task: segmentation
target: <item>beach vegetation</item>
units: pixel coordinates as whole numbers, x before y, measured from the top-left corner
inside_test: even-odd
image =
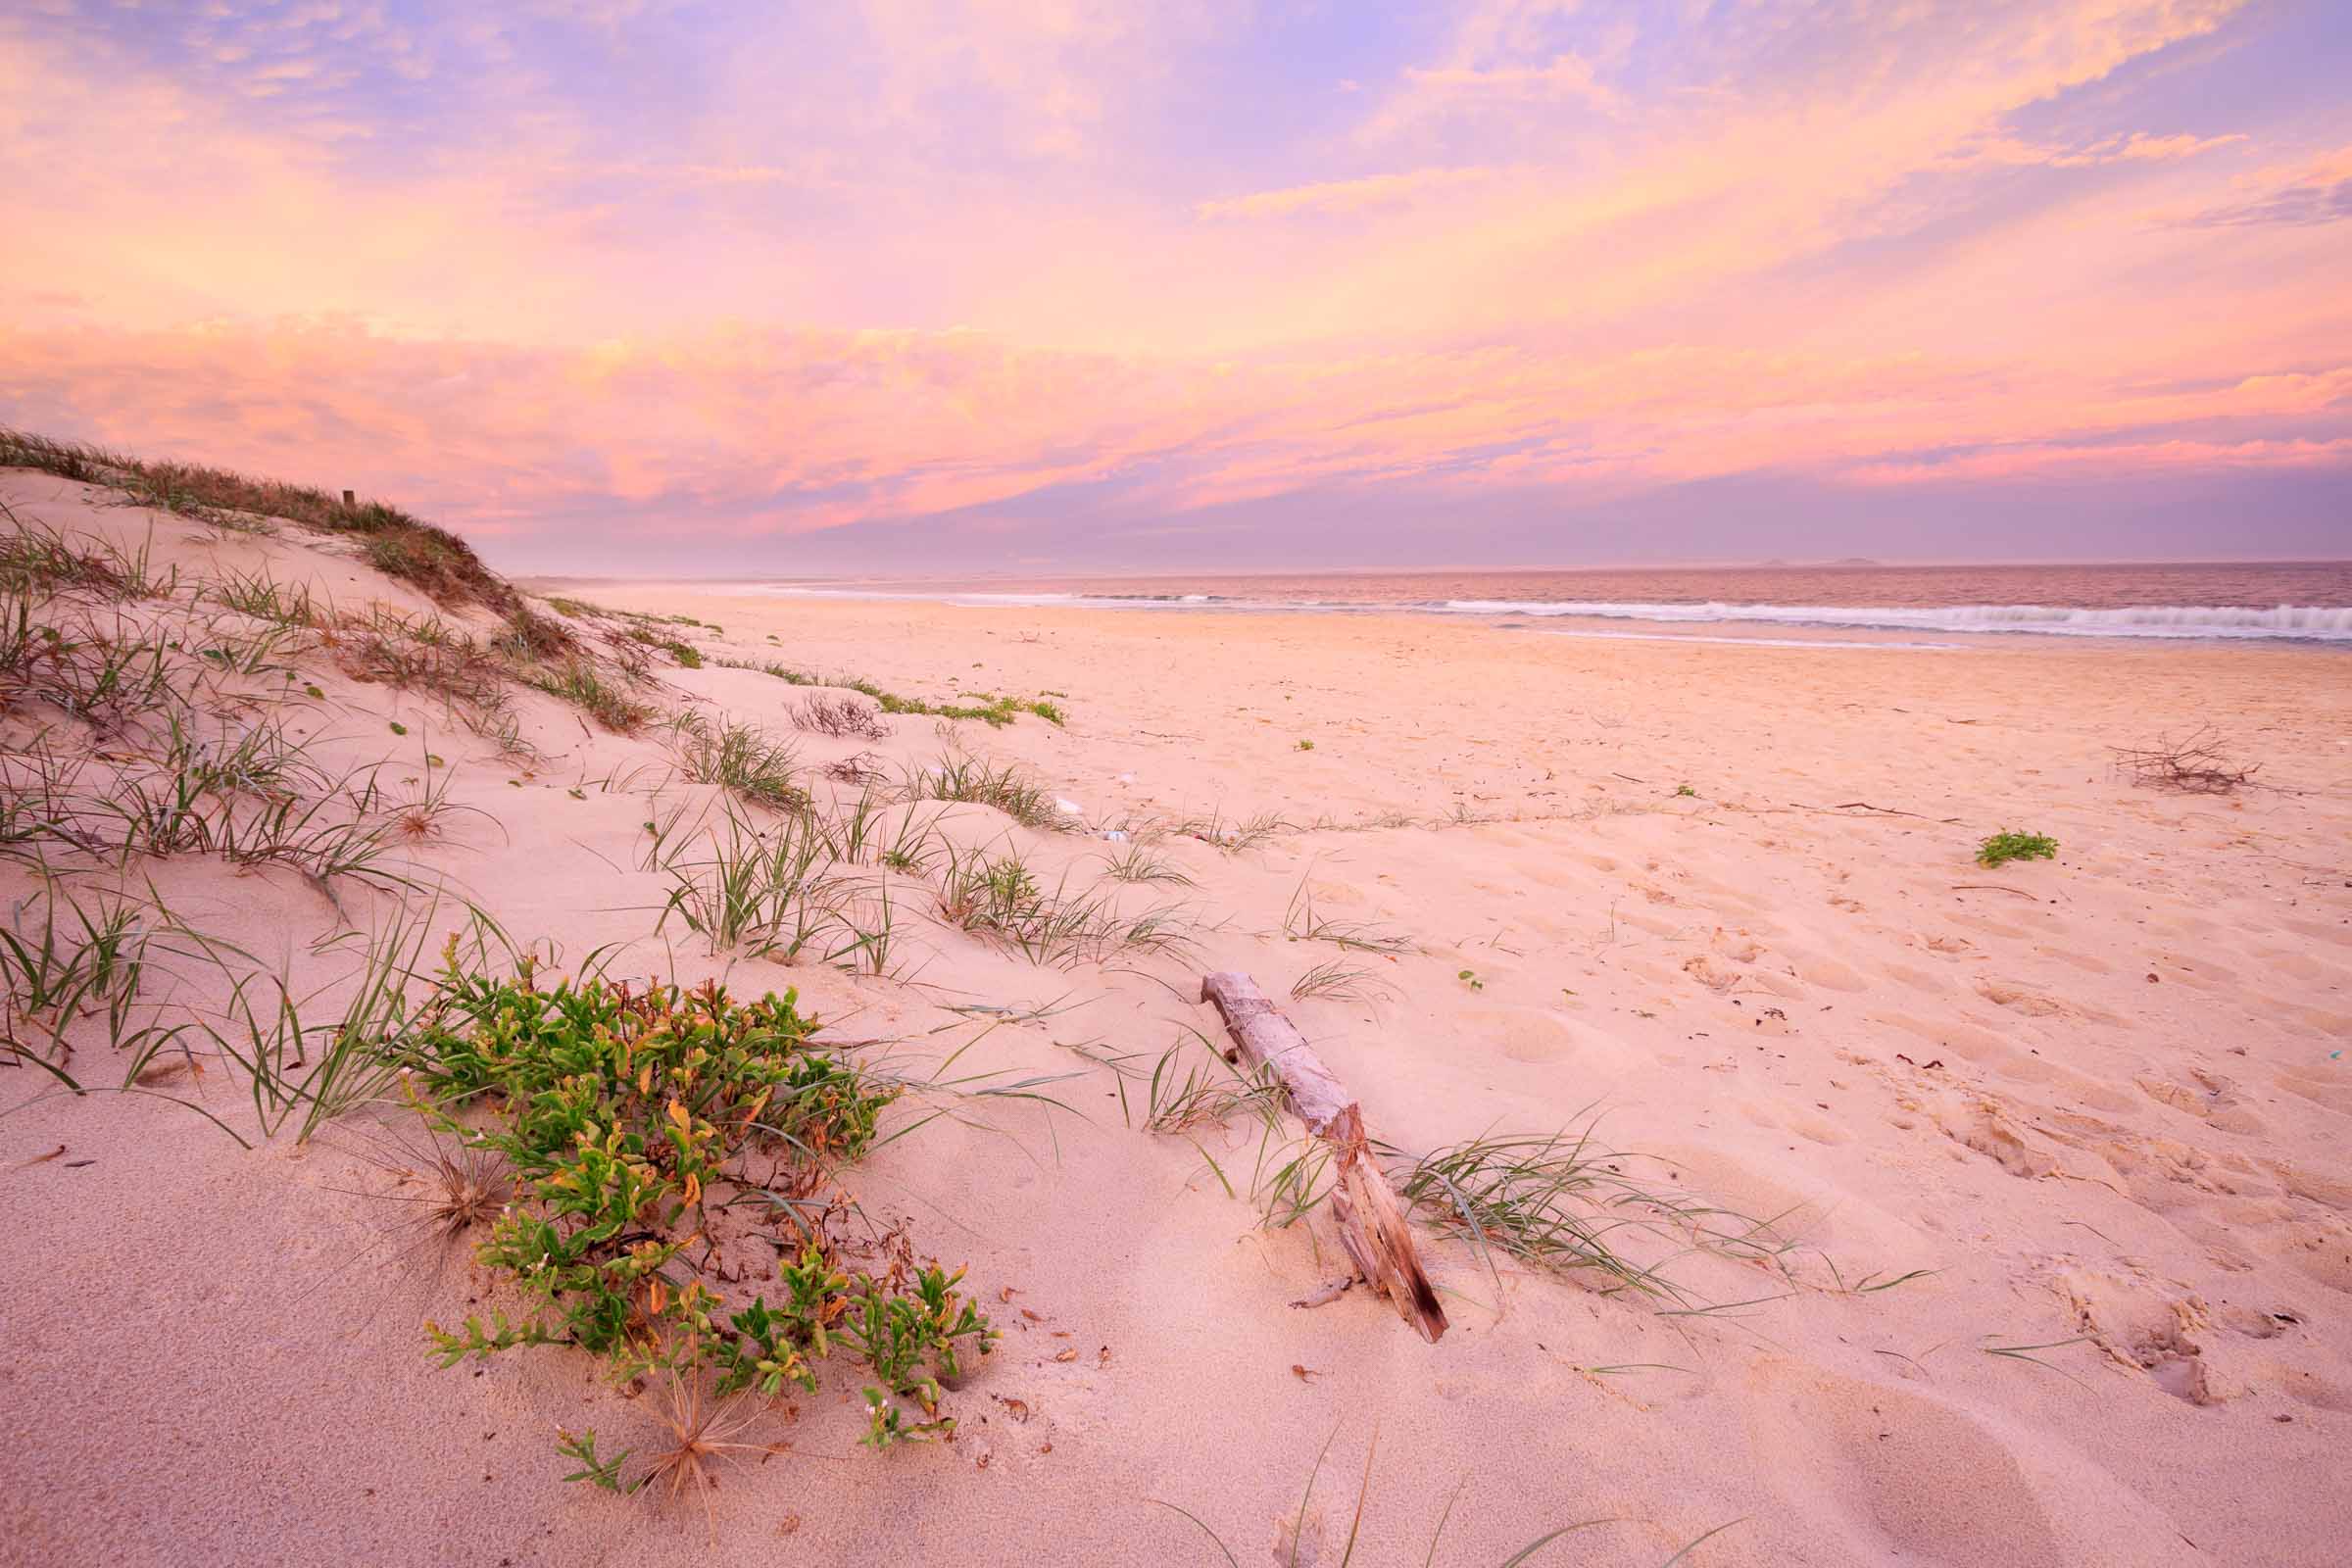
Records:
[[[2227,795],[2253,784],[2261,768],[2231,755],[2222,734],[2208,722],[2179,737],[2165,736],[2143,747],[2110,748],[2119,767],[2137,785],[2180,794]]]
[[[1288,940],[1325,942],[1344,950],[1392,955],[1418,952],[1417,945],[1406,935],[1364,921],[1337,919],[1318,912],[1309,879],[1302,877],[1286,907],[1283,930]]]
[[[1987,867],[1996,867],[2016,860],[2048,859],[2056,858],[2058,844],[2055,839],[2042,834],[2005,830],[1983,839],[1975,856],[1978,864]]]
[[[1300,1568],[1325,1561],[1330,1549],[1318,1540],[1318,1517],[1311,1506],[1321,1471],[1339,1435],[1336,1426],[1311,1464],[1298,1508],[1279,1520],[1271,1557],[1277,1568]],[[1367,1449],[1355,1503],[1347,1516],[1348,1534],[1338,1549],[1337,1568],[1351,1568],[1372,1491],[1372,1478],[1378,1439],[1377,1432]],[[1638,1523],[1631,1518],[1611,1517],[1581,1521],[1548,1529],[1498,1561],[1496,1568],[1522,1568],[1552,1543],[1586,1530]],[[1239,1568],[1241,1558],[1210,1526],[1190,1510],[1158,1497],[1145,1499],[1185,1519],[1206,1539],[1229,1568]],[[1450,1491],[1430,1534],[1421,1568],[1434,1566],[1448,1523],[1466,1484],[1466,1478]],[[1689,1542],[1657,1568],[1672,1568],[1688,1560],[1692,1548],[1743,1520],[1732,1520]]]
[[[1172,860],[1155,853],[1145,843],[1131,840],[1123,848],[1105,857],[1104,876],[1112,880],[1132,884],[1162,884],[1193,887],[1195,880]]]
[[[878,709],[852,696],[813,695],[793,705],[789,712],[796,727],[837,738],[858,738],[878,741],[888,739],[892,730]]]
[[[1245,817],[1228,817],[1220,810],[1213,810],[1206,815],[1181,819],[1170,826],[1170,832],[1208,843],[1229,854],[1238,854],[1252,848],[1279,834],[1298,831],[1298,827],[1276,811],[1263,811]]]
[[[1065,877],[1049,889],[1018,852],[946,849],[937,899],[939,913],[946,922],[1021,954],[1035,963],[1061,966],[1126,949],[1181,951],[1190,946],[1187,922],[1177,910],[1161,907],[1125,913],[1108,893],[1071,890]]]
[[[1393,999],[1397,994],[1396,987],[1372,966],[1336,957],[1307,969],[1291,985],[1290,994],[1294,1000],[1323,999],[1338,1002],[1362,1003]]]
[[[1068,832],[1077,825],[1057,808],[1050,791],[1016,762],[992,763],[952,746],[930,763],[907,772],[902,789],[909,801],[937,800],[981,805],[1001,811],[1024,827],[1043,832]]]
[[[879,1273],[851,1266],[843,1210],[815,1196],[871,1147],[897,1087],[812,1040],[817,1028],[790,992],[740,1003],[714,982],[691,991],[655,982],[640,990],[594,977],[539,989],[530,973],[499,980],[453,970],[443,977],[435,1019],[410,1053],[419,1106],[444,1134],[496,1154],[513,1174],[514,1196],[478,1254],[529,1303],[518,1319],[497,1310],[453,1329],[427,1324],[432,1354],[445,1366],[528,1346],[570,1345],[602,1359],[616,1382],[655,1379],[670,1391],[673,1458],[629,1481],[619,1471],[627,1454],[598,1458],[592,1435],[563,1450],[583,1465],[573,1478],[625,1491],[690,1471],[739,1428],[729,1396],[778,1397],[788,1385],[814,1394],[819,1364],[844,1351],[863,1366],[869,1441],[875,1446],[952,1432],[943,1390],[997,1339],[992,1323],[957,1288],[962,1275],[886,1246]]]
[[[0,466],[29,466],[74,481],[117,489],[131,503],[234,527],[247,517],[290,521],[320,532],[357,536],[369,564],[444,603],[478,603],[502,613],[516,601],[514,590],[486,567],[464,539],[378,501],[345,501],[323,489],[257,478],[210,466],[137,459],[94,446],[0,427]]]
[[[1442,1227],[1466,1239],[1491,1268],[1494,1252],[1559,1273],[1585,1273],[1598,1280],[1602,1295],[1623,1292],[1687,1306],[1689,1295],[1664,1272],[1667,1261],[1690,1251],[1775,1267],[1791,1245],[1774,1231],[1773,1224],[1714,1206],[1643,1172],[1658,1168],[1655,1159],[1601,1144],[1589,1114],[1580,1125],[1554,1133],[1488,1133],[1408,1159],[1384,1149],[1403,1200]]]
[[[797,755],[794,745],[752,723],[689,712],[679,714],[673,724],[675,750],[686,777],[694,782],[721,786],[746,803],[779,811],[807,810],[811,797],[796,782]]]
[[[613,733],[630,734],[640,729],[656,715],[653,706],[630,693],[620,679],[584,658],[572,658],[528,677],[527,684],[579,708]]]
[[[1011,724],[1020,713],[1027,712],[1058,727],[1066,724],[1066,712],[1054,701],[974,692],[962,701],[936,701],[896,694],[867,679],[847,675],[827,675],[770,661],[721,659],[715,662],[722,667],[751,670],[800,687],[828,687],[853,692],[872,700],[883,714],[936,717],[949,720],[974,720],[1000,728]]]

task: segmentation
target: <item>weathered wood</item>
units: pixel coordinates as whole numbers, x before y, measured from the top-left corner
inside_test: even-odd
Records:
[[[1311,1133],[1334,1149],[1335,1180],[1328,1201],[1341,1241],[1358,1274],[1389,1298],[1400,1317],[1433,1344],[1448,1324],[1421,1263],[1397,1198],[1370,1152],[1359,1106],[1271,1000],[1245,973],[1221,972],[1203,976],[1201,1000],[1217,1006],[1233,1044],[1227,1059],[1267,1068],[1283,1086],[1291,1106]]]

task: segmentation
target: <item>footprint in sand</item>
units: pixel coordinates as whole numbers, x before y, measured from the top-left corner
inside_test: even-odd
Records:
[[[1798,978],[1808,984],[1845,993],[1859,993],[1870,989],[1868,980],[1850,966],[1838,959],[1814,955],[1803,950],[1784,947],[1781,954],[1791,963]]]
[[[2291,1065],[2280,1069],[2273,1077],[2276,1086],[2339,1114],[2352,1115],[2352,1072],[2332,1068],[2327,1069]]]
[[[2233,1080],[2191,1067],[2188,1071],[2189,1084],[2149,1076],[2134,1078],[2135,1085],[2148,1097],[2224,1131],[2250,1134],[2262,1132],[2267,1125],[2244,1104]]]
[[[2200,1337],[2212,1324],[2206,1303],[2197,1295],[2173,1293],[2139,1270],[2129,1274],[2068,1266],[2053,1272],[2042,1281],[2068,1304],[2081,1331],[2117,1364],[2144,1371],[2162,1391],[2194,1405],[2212,1405],[2245,1391],[2218,1374],[2208,1362]]]
[[[1974,988],[1984,999],[2013,1011],[2032,1017],[2059,1018],[2116,1026],[2124,1025],[2125,1019],[2098,1006],[2042,992],[2016,982],[1990,977],[1979,977]]]
[[[1485,1007],[1466,1010],[1459,1016],[1467,1032],[1499,1048],[1501,1054],[1515,1062],[1542,1063],[1573,1059],[1579,1070],[1599,1077],[1614,1077],[1635,1071],[1642,1059],[1639,1054],[1602,1032],[1583,1026],[1544,1008]]]
[[[1914,990],[1939,994],[1948,988],[1942,977],[1898,962],[1886,961],[1879,965],[1881,972],[1897,983]]]
[[[2040,1433],[2002,1434],[1989,1417],[1975,1417],[1925,1394],[1851,1378],[1781,1357],[1764,1357],[1748,1373],[1747,1436],[1755,1449],[1775,1456],[1766,1473],[1777,1478],[1788,1506],[1819,1530],[1825,1556],[1860,1562],[1946,1565],[1950,1568],[2058,1568],[2083,1562],[2168,1563],[2192,1561],[2160,1510]]]
[[[2015,1068],[2026,1064],[2031,1058],[1988,1030],[1955,1018],[1926,1019],[1899,1012],[1870,1013],[1870,1021],[1900,1029],[1940,1052],[1948,1051],[1979,1064]]]

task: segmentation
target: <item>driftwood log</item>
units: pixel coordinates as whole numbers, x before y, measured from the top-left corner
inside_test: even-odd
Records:
[[[1391,1300],[1401,1319],[1434,1344],[1448,1324],[1420,1261],[1397,1198],[1370,1152],[1359,1105],[1326,1067],[1301,1035],[1247,974],[1220,972],[1203,976],[1201,1000],[1217,1006],[1233,1044],[1225,1054],[1229,1060],[1267,1068],[1282,1085],[1291,1106],[1311,1133],[1334,1150],[1335,1181],[1328,1200],[1343,1244],[1358,1275]]]

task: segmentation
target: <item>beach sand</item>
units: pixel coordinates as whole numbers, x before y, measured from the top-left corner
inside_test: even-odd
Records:
[[[1198,948],[1042,967],[936,920],[908,883],[890,976],[720,957],[659,914],[666,887],[637,857],[649,815],[711,793],[674,780],[657,739],[606,734],[535,692],[518,709],[547,760],[526,772],[418,698],[296,659],[318,748],[345,763],[444,754],[466,806],[414,858],[562,963],[627,943],[614,970],[798,992],[834,1033],[1009,1083],[1049,1075],[1064,1108],[975,1099],[844,1174],[857,1198],[955,1265],[1005,1334],[955,1392],[956,1441],[868,1453],[848,1371],[774,1424],[792,1450],[723,1477],[710,1542],[700,1508],[563,1486],[558,1427],[640,1443],[649,1420],[576,1353],[548,1348],[438,1371],[418,1326],[505,1300],[482,1271],[385,1255],[383,1186],[342,1131],[245,1150],[197,1113],[151,1097],[52,1095],[32,1068],[6,1070],[0,1563],[1214,1563],[1269,1561],[1408,1563],[1480,1564],[1583,1521],[1531,1562],[1655,1565],[1711,1529],[1692,1565],[2339,1563],[2352,1513],[2352,679],[2328,653],[2004,641],[1951,651],[1593,640],[1427,616],[1127,612],[768,599],[654,583],[568,589],[605,606],[693,617],[703,668],[659,667],[667,694],[790,733],[799,689],[721,658],[854,674],[895,692],[1053,694],[1068,723],[954,724],[956,744],[1029,768],[1083,828],[1045,834],[958,807],[953,837],[1021,847],[1052,881],[1091,888],[1122,826],[1188,823],[1146,847],[1191,880],[1121,890],[1120,898],[1182,906]],[[1616,1291],[1419,1228],[1452,1329],[1433,1347],[1363,1291],[1295,1309],[1339,1265],[1325,1218],[1268,1228],[1248,1190],[1261,1143],[1247,1124],[1161,1137],[1129,1125],[1108,1057],[1151,1062],[1217,1024],[1194,999],[1205,969],[1254,974],[1400,1152],[1589,1125],[1625,1171],[1768,1228],[1769,1259],[1648,1248],[1678,1295]],[[318,540],[217,535],[43,475],[4,473],[0,496],[23,515],[154,545],[190,574],[268,565],[354,605],[425,602]],[[189,919],[321,985],[349,967],[329,902],[301,879],[186,856],[138,867]],[[2211,720],[2260,772],[2260,787],[2205,798],[2135,788],[2108,752]],[[948,742],[934,718],[899,715],[886,742],[796,736],[808,768],[869,749],[895,770],[929,765]],[[2002,828],[2053,835],[2057,859],[1980,868],[1976,843]],[[219,1062],[174,1090],[248,1128],[243,1085]],[[1288,998],[1300,974],[1334,960],[1362,969],[1360,1001]]]

